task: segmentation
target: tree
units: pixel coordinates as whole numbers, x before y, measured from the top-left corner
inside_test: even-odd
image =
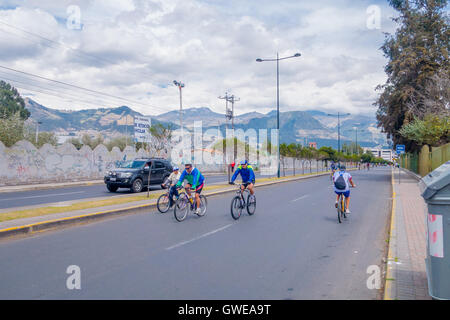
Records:
[[[40,148],[41,147],[45,144],[49,144],[55,146],[56,146],[58,141],[56,136],[55,133],[51,132],[39,132],[37,141],[36,143],[36,139],[35,128],[29,126],[24,128],[24,134],[23,132],[24,139],[30,141],[36,148]]]
[[[0,81],[0,118],[5,119],[13,117],[17,114],[19,114],[20,119],[24,120],[29,119],[30,113],[25,107],[25,103],[24,101],[16,89],[9,84],[3,81]]]
[[[17,113],[7,118],[0,118],[0,141],[7,147],[11,147],[17,142],[24,138],[24,122],[18,111]]]
[[[72,138],[68,140],[67,141],[67,142],[73,144],[77,150],[80,150],[82,148],[83,144],[80,140],[81,139],[76,138]]]
[[[441,117],[437,115],[428,114],[423,120],[416,118],[414,121],[404,125],[399,132],[404,137],[410,140],[415,141],[418,145],[422,145],[426,144],[432,146],[437,146],[445,144],[450,142],[450,117]]]
[[[171,124],[165,125],[161,123],[156,123],[150,127],[150,132],[152,136],[150,145],[155,149],[157,155],[160,155],[160,152],[164,150],[168,151],[169,150],[173,132],[173,125]]]
[[[438,83],[435,78],[443,74],[447,76],[450,70],[448,55],[450,50],[450,39],[449,19],[445,12],[448,0],[422,0],[418,1],[406,0],[389,0],[390,5],[399,12],[399,17],[393,19],[400,26],[394,35],[387,34],[384,44],[381,48],[384,54],[389,60],[385,68],[388,78],[385,84],[376,88],[382,92],[375,104],[378,108],[377,113],[378,124],[396,144],[405,144],[408,150],[417,150],[419,146],[416,142],[400,134],[399,130],[406,124],[412,121],[416,118],[423,119],[427,110],[427,99],[434,101],[439,99],[427,93],[426,87],[430,87],[430,83]],[[440,108],[438,102],[435,107]]]
[[[369,163],[373,162],[374,158],[373,154],[370,152],[368,151],[361,156],[361,160],[365,163]]]
[[[106,145],[107,148],[110,152],[114,147],[118,147],[122,152],[126,147],[128,145],[133,145],[133,140],[131,137],[127,136],[118,136],[120,137],[116,137],[107,142]]]
[[[90,135],[85,133],[82,137],[81,140],[82,144],[85,145],[89,146],[93,151],[98,145],[103,144],[104,140],[103,136],[99,133],[96,137],[97,138],[92,139]]]
[[[283,176],[285,176],[285,158],[289,156],[289,150],[287,145],[285,144],[287,143],[283,143],[281,144],[280,145],[280,154],[281,160],[283,167]]]

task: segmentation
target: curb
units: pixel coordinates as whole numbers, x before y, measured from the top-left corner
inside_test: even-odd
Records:
[[[88,181],[82,182],[82,181],[74,183],[57,185],[49,185],[45,186],[39,185],[24,185],[4,186],[0,187],[0,193],[9,193],[26,191],[43,190],[59,189],[72,187],[83,186],[99,185],[104,184],[104,180],[100,180],[96,181]],[[20,190],[12,190],[7,188],[20,188]],[[6,189],[7,190],[2,190],[2,189]]]
[[[419,181],[423,178],[421,176],[407,169],[403,168],[400,169],[404,172],[405,172],[414,178],[418,181]]]
[[[396,267],[394,254],[396,250],[396,245],[394,233],[396,227],[395,222],[396,200],[395,186],[394,179],[394,170],[391,171],[392,195],[392,203],[391,220],[389,234],[389,245],[388,256],[386,264],[385,288],[384,293],[384,300],[393,300],[393,294],[395,286],[395,279],[393,276]]]
[[[27,225],[14,227],[0,230],[0,239],[21,235],[27,235],[48,230],[59,228],[66,226],[85,222],[89,222],[112,216],[126,214],[133,214],[147,211],[149,208],[156,207],[156,200],[155,202],[125,208],[103,211],[76,216],[40,222]],[[329,175],[329,171],[324,173],[297,177],[276,181],[267,182],[255,185],[255,188],[276,184],[324,176]],[[234,192],[237,188],[233,187],[228,189],[206,193],[205,196],[213,196],[230,192]]]

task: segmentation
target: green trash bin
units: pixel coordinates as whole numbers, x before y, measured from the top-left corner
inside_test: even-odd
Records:
[[[427,221],[427,253],[426,264],[429,292],[430,296],[436,299],[450,299],[450,160],[429,174],[422,178],[419,183],[420,189],[427,205],[426,219]]]

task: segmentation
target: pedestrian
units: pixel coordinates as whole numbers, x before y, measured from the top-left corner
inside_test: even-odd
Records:
[[[232,173],[233,171],[234,173],[235,164],[234,160],[231,164]]]

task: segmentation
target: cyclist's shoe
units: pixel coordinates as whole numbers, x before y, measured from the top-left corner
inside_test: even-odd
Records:
[[[338,201],[336,201],[335,204],[335,208],[338,208]]]
[[[195,210],[195,214],[199,215],[201,212],[200,208],[198,208]]]
[[[348,214],[350,214],[352,212],[348,209],[346,209],[345,213]]]

